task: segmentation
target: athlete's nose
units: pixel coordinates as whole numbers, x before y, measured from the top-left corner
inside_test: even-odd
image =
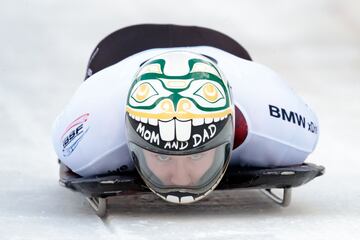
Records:
[[[185,159],[175,159],[176,163],[172,172],[172,175],[170,179],[172,185],[173,184],[179,186],[189,186],[191,183],[191,178],[189,173],[187,169]]]

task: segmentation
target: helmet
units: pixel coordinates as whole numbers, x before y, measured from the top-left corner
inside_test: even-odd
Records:
[[[204,55],[183,51],[171,51],[154,57],[143,63],[138,71],[130,88],[127,100],[125,121],[127,132],[129,150],[137,170],[149,189],[162,198],[172,203],[190,203],[201,199],[213,190],[221,180],[230,159],[234,133],[234,110],[229,85],[214,60]]]

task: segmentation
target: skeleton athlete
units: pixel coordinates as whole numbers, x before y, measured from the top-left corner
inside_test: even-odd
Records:
[[[313,111],[270,69],[253,61],[243,47],[227,36],[215,31],[205,28],[168,25],[138,25],[116,31],[101,41],[95,49],[90,59],[86,78],[64,110],[57,118],[54,124],[52,136],[54,147],[60,161],[75,173],[82,176],[94,176],[117,172],[137,170],[151,191],[173,203],[172,197],[182,197],[183,202],[192,202],[202,198],[214,189],[224,174],[228,165],[233,166],[275,167],[301,164],[314,149],[318,139],[318,121]]]

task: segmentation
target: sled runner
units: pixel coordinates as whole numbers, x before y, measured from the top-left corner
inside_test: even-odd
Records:
[[[315,178],[324,174],[325,167],[309,163],[305,163],[301,165],[273,168],[259,168],[229,167],[216,190],[235,189],[245,189],[243,188],[259,189],[271,199],[278,204],[284,207],[289,206],[291,199],[291,192],[292,188],[305,184]],[[107,210],[107,197],[135,194],[150,191],[144,183],[136,171],[90,177],[82,177],[74,173],[60,162],[60,178],[59,183],[63,186],[79,192],[85,195],[86,199],[99,217],[105,217]],[[272,189],[283,189],[282,197],[273,193]]]

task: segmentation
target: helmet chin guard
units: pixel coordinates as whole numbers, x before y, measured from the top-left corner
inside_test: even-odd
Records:
[[[127,98],[126,115],[126,124],[129,148],[135,165],[139,173],[150,190],[169,202],[180,203],[188,203],[196,201],[202,198],[212,191],[221,180],[230,159],[234,133],[234,108],[231,97],[229,85],[220,71],[212,60],[202,55],[183,51],[174,51],[159,55],[145,62],[137,72]]]

